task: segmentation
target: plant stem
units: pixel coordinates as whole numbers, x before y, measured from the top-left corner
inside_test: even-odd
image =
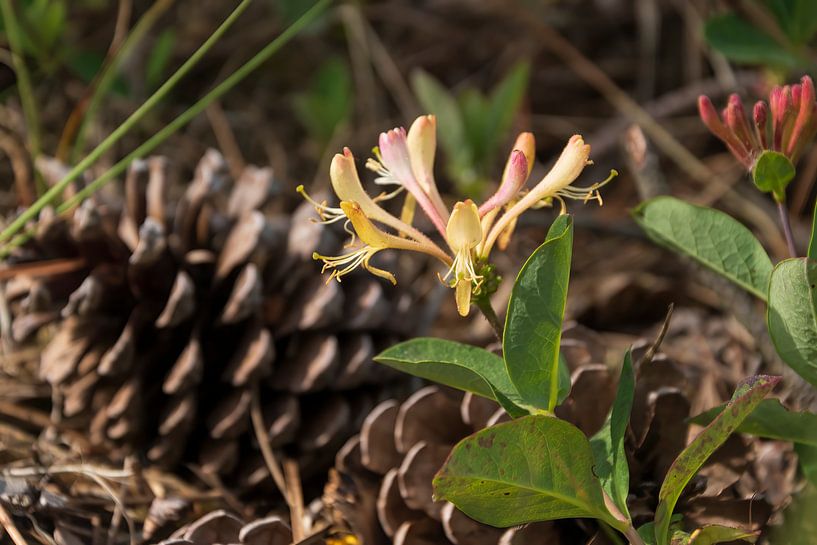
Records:
[[[250,4],[253,0],[243,0],[215,31],[155,93],[151,96],[116,129],[85,157],[81,162],[76,165],[57,183],[47,191],[30,207],[23,212],[5,229],[0,234],[0,242],[8,240],[28,222],[36,217],[43,208],[49,204],[61,194],[69,184],[91,166],[123,136],[148,114],[199,61]],[[5,9],[9,0],[0,0],[0,5]]]
[[[487,297],[476,297],[474,301],[476,305],[482,313],[492,328],[499,342],[502,343],[503,339],[503,326],[491,304],[490,299]]]
[[[0,11],[4,20],[21,102],[26,123],[26,131],[30,155],[36,158],[40,151],[40,130],[38,110],[29,73],[25,62],[19,25],[10,0],[0,0]]]
[[[319,15],[332,0],[321,0],[246,63],[158,132],[96,179],[57,208],[57,213],[65,213],[80,203],[109,181],[124,172],[132,161],[146,156],[179,129],[188,123],[214,101],[221,97],[256,69]],[[16,237],[0,249],[0,258],[4,258],[15,248],[30,238],[30,233],[26,232]]]
[[[797,257],[797,251],[795,246],[788,212],[784,200],[779,200],[775,199],[777,203],[777,208],[779,213],[779,217],[790,255],[789,257]]]
[[[630,524],[624,534],[630,544],[631,545],[645,545],[644,541],[633,526]]]
[[[86,133],[97,111],[102,99],[107,93],[114,81],[119,68],[127,56],[153,26],[160,15],[166,11],[175,0],[156,0],[138,21],[108,63],[104,64],[94,87],[84,115],[77,132],[72,152],[70,156],[70,162],[75,164],[84,148]]]

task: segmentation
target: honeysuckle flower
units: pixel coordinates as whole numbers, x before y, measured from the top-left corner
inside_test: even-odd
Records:
[[[366,166],[377,173],[376,185],[395,187],[388,193],[372,198],[366,193],[359,179],[352,154],[348,149],[334,157],[330,169],[332,187],[340,202],[339,208],[331,207],[325,202],[316,202],[299,186],[298,191],[315,206],[324,224],[346,219],[346,229],[354,233],[349,251],[339,256],[313,255],[315,259],[323,261],[323,272],[331,270],[328,280],[337,280],[359,267],[393,283],[398,281],[391,272],[372,266],[370,259],[384,249],[409,250],[433,256],[446,265],[447,273],[440,279],[454,290],[458,313],[468,315],[472,296],[482,296],[489,254],[496,243],[501,249],[510,237],[517,220],[524,211],[559,201],[565,213],[565,199],[597,200],[601,203],[599,189],[611,179],[615,172],[605,181],[582,188],[571,185],[589,162],[590,147],[577,135],[572,137],[549,172],[529,190],[524,189],[534,164],[535,140],[531,133],[520,133],[508,158],[501,181],[495,193],[479,206],[470,200],[456,202],[449,212],[438,192],[433,172],[436,143],[436,120],[432,115],[418,117],[407,133],[402,127],[381,133],[374,157],[367,161]],[[429,218],[445,245],[438,245],[412,225],[414,204]],[[396,196],[404,191],[408,194],[400,219],[382,208],[380,203]],[[395,233],[386,232],[384,228],[391,228]]]
[[[482,242],[483,234],[479,212],[475,204],[471,200],[455,203],[446,228],[446,239],[454,254],[454,260],[445,278],[453,277],[451,283],[455,286],[457,307],[460,315],[468,315],[472,291],[480,287],[483,277],[476,272],[473,256],[474,249]]]
[[[698,104],[700,117],[709,130],[725,144],[730,151],[748,170],[752,170],[756,161],[765,150],[775,151],[784,154],[793,164],[797,161],[805,145],[812,140],[817,132],[817,108],[814,85],[810,77],[804,76],[799,84],[773,87],[769,95],[768,104],[761,100],[755,104],[752,111],[751,127],[740,98],[737,94],[730,95],[727,105],[720,116],[709,98],[703,95],[699,97]]]

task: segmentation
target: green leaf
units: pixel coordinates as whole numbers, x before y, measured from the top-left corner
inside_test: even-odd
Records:
[[[490,146],[488,152],[495,154],[511,127],[516,116],[528,86],[530,67],[528,62],[520,61],[514,65],[508,73],[493,90],[490,96],[490,108],[486,125],[488,133],[486,137]]]
[[[766,298],[772,267],[771,261],[760,243],[747,228],[731,217],[717,210],[696,206],[672,197],[659,197],[640,204],[633,212],[634,218],[652,239],[658,243],[691,258],[734,282],[762,300]]]
[[[629,470],[624,445],[625,437],[629,422],[634,397],[635,383],[631,352],[628,350],[625,356],[621,372],[616,396],[611,412],[602,428],[590,441],[592,451],[595,461],[594,472],[599,479],[604,490],[623,514],[629,517],[629,513],[626,501],[629,491]]]
[[[781,201],[785,200],[785,190],[788,185],[795,177],[795,168],[789,159],[781,153],[774,151],[767,150],[762,153],[757,160],[752,170],[752,175],[755,185],[762,191],[768,193],[772,193],[777,201]]]
[[[615,527],[622,528],[623,523],[614,519],[605,506],[601,486],[592,471],[593,462],[588,441],[579,429],[564,421],[551,416],[533,415],[488,428],[466,438],[455,446],[445,464],[434,479],[435,499],[450,501],[471,518],[496,527],[505,527],[533,522],[569,518],[595,518],[603,520]]]
[[[758,537],[758,533],[740,529],[717,525],[707,525],[693,531],[687,545],[714,545],[720,543],[741,540],[751,543],[755,543]]]
[[[729,436],[771,391],[779,381],[779,377],[765,376],[755,376],[744,380],[740,383],[724,411],[707,426],[697,436],[678,456],[668,471],[659,493],[659,504],[655,515],[656,529],[656,540],[658,545],[668,545],[670,521],[677,501],[686,485],[704,463],[726,440]]]
[[[441,339],[429,338],[418,338],[401,343],[389,348],[374,358],[377,362],[407,373],[448,386],[473,393],[497,401],[514,418],[530,413],[516,404],[522,403],[506,372],[503,360],[498,356],[481,348]]]
[[[345,61],[340,58],[331,58],[323,63],[314,75],[307,89],[293,98],[294,111],[298,119],[321,148],[325,148],[334,134],[338,126],[346,121],[351,113],[352,103],[352,84],[350,71]]]
[[[169,62],[171,59],[176,40],[175,29],[169,28],[162,31],[154,43],[147,60],[145,71],[145,76],[146,82],[149,88],[153,89],[157,88],[163,81]]]
[[[508,375],[526,404],[549,411],[554,409],[558,401],[559,379],[559,348],[569,279],[573,232],[572,217],[563,214],[555,220],[549,231],[545,241],[530,257],[521,269],[515,282],[509,302],[503,340],[503,349]]]
[[[780,26],[791,41],[796,44],[805,44],[812,38],[817,30],[817,3],[812,0],[767,0],[770,7]]]
[[[441,144],[449,155],[456,154],[458,149],[465,147],[465,127],[459,104],[454,96],[438,81],[434,77],[422,70],[417,70],[412,74],[411,81],[412,88],[423,108],[437,117],[439,136]]]
[[[767,313],[767,319],[770,335],[778,353],[783,360],[802,377],[813,385],[817,387],[817,289],[817,262],[804,258],[785,260],[777,265],[772,273],[769,289],[769,303]]]
[[[810,240],[807,253],[808,258],[813,260],[817,260],[817,199],[815,199],[815,206],[813,214]]]
[[[795,444],[795,450],[798,456],[799,463],[804,475],[812,484],[817,486],[817,447],[810,445],[799,443]]]
[[[567,361],[561,353],[559,355],[558,378],[558,385],[557,406],[564,402],[569,395],[572,387],[570,370]]]
[[[773,38],[736,15],[731,13],[709,19],[705,26],[704,32],[707,42],[714,48],[731,60],[739,63],[756,64],[792,69],[804,65],[804,59],[793,53],[781,45]]]
[[[736,431],[764,438],[787,441],[817,447],[817,413],[788,411],[777,399],[765,399],[745,418]],[[707,425],[725,409],[726,405],[721,405],[692,418],[690,422],[700,425]]]
[[[644,524],[637,529],[637,532],[646,545],[656,545],[655,536],[655,526],[654,522],[649,522]],[[682,516],[678,514],[672,516],[670,527],[674,536],[676,536],[680,530],[680,525],[683,520]]]
[[[637,529],[637,532],[646,545],[656,545],[655,536],[655,524],[652,522],[648,522],[643,525]]]

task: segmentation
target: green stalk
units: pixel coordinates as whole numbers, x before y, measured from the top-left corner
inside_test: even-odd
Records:
[[[315,19],[333,0],[320,0],[288,28],[227,78],[149,139],[72,197],[57,208],[57,213],[64,213],[76,206],[108,182],[123,173],[134,160],[142,158],[151,152],[175,132],[188,123],[211,104],[225,94],[266,61],[284,45]],[[23,233],[15,238],[0,250],[0,258],[4,258],[16,247],[30,238],[31,233]]]
[[[38,157],[40,150],[40,133],[39,116],[29,73],[25,63],[19,26],[10,0],[0,0],[0,11],[5,22],[9,44],[18,85],[18,89],[26,123],[26,131],[29,143],[29,151],[33,157]]]
[[[249,5],[253,0],[243,0],[214,32],[156,92],[152,95],[116,129],[95,148],[79,163],[72,168],[58,183],[53,186],[30,207],[23,212],[5,229],[0,234],[0,242],[8,240],[39,214],[41,210],[61,194],[69,184],[91,166],[119,140],[150,112],[201,59]],[[0,0],[4,5],[10,0]]]
[[[101,103],[115,80],[116,75],[122,63],[133,49],[153,26],[158,19],[172,4],[175,0],[156,0],[134,26],[121,46],[115,53],[113,57],[103,68],[95,86],[76,136],[70,159],[71,164],[76,162],[84,149],[86,133]]]

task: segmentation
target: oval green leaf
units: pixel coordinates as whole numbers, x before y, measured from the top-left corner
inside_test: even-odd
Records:
[[[705,38],[710,45],[731,60],[742,63],[768,65],[776,67],[795,68],[804,64],[804,59],[792,53],[770,36],[734,14],[727,14],[722,16],[713,17],[707,22],[704,30]]]
[[[672,197],[659,197],[641,204],[632,214],[637,222],[653,240],[662,245],[687,256],[734,282],[761,299],[766,299],[772,267],[771,261],[760,243],[747,228],[731,217],[717,210],[696,206]]]
[[[533,522],[569,518],[598,518],[618,528],[623,526],[606,509],[600,484],[592,472],[593,462],[589,443],[581,431],[565,421],[547,415],[533,415],[491,427],[466,438],[455,446],[447,461],[434,479],[435,498],[450,501],[471,518],[496,527],[506,527]]]
[[[723,411],[705,428],[694,439],[678,456],[668,471],[659,493],[659,502],[655,518],[656,541],[658,545],[668,545],[671,517],[677,501],[686,485],[704,463],[727,439],[770,392],[779,381],[779,377],[761,376],[747,378],[739,384],[732,398]]]
[[[548,233],[546,241],[531,255],[518,274],[510,298],[504,331],[503,346],[508,375],[526,404],[552,412],[558,402],[559,386],[559,348],[567,294],[572,247],[573,222],[570,216],[562,215],[555,220]]]
[[[817,289],[817,262],[804,258],[785,260],[776,266],[772,274],[769,289],[769,303],[767,313],[767,319],[770,335],[778,353],[783,360],[787,364],[812,385],[817,386]]]
[[[407,373],[448,386],[473,393],[497,401],[513,417],[525,416],[528,412],[517,404],[522,403],[521,398],[508,377],[502,358],[484,349],[447,340],[431,338],[418,338],[401,343],[389,348],[374,358],[377,362]]]
[[[758,158],[752,170],[752,177],[755,184],[761,191],[768,193],[772,193],[777,200],[781,201],[785,199],[785,189],[795,177],[795,169],[789,158],[779,152],[767,150],[762,153]]]

